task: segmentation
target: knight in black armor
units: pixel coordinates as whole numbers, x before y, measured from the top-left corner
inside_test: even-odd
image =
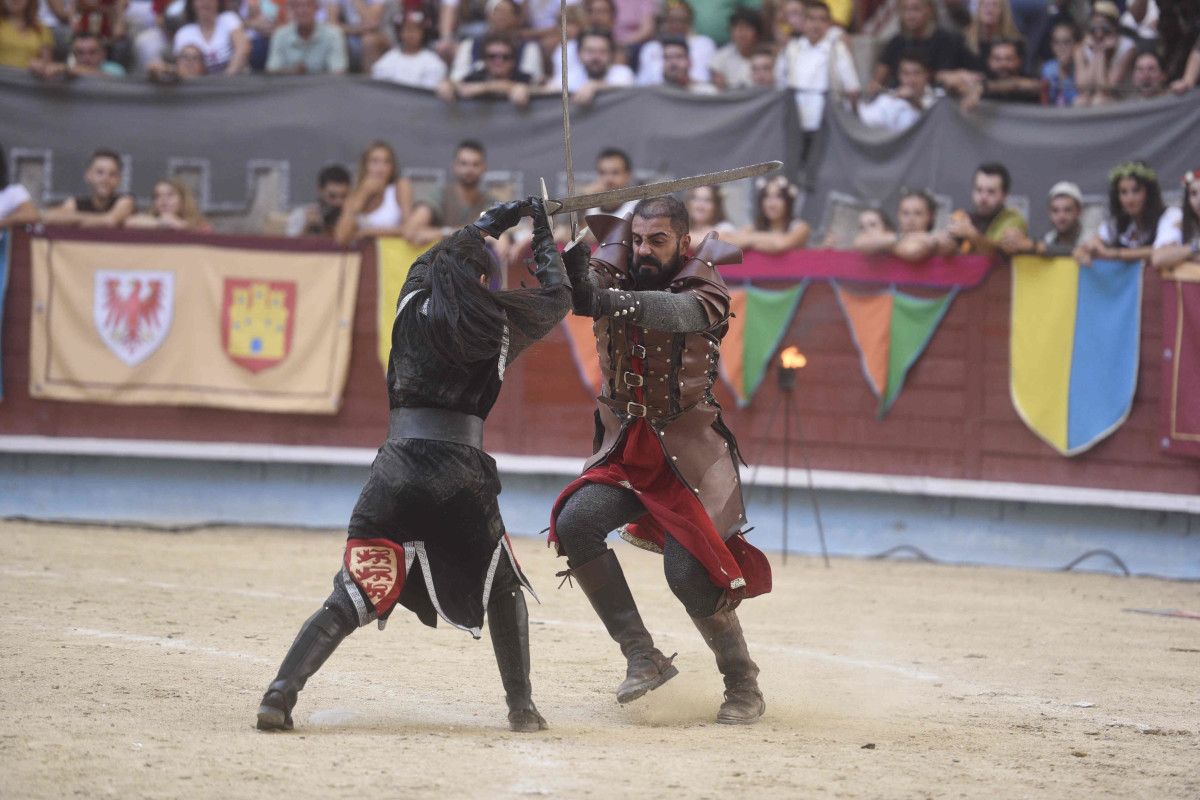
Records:
[[[392,330],[387,379],[390,412],[389,429],[350,519],[342,567],[334,577],[332,594],[303,625],[257,710],[257,727],[262,730],[290,730],[297,693],[350,633],[376,619],[381,629],[397,603],[408,608],[430,627],[439,619],[480,639],[485,612],[508,708],[508,724],[513,731],[538,731],[547,727],[532,699],[527,611],[522,588],[533,594],[508,541],[497,503],[500,486],[495,462],[482,448],[484,421],[498,396],[506,368],[525,348],[551,331],[571,307],[570,286],[540,199],[502,203],[428,250],[412,266],[399,296]],[[525,216],[534,217],[533,253],[539,287],[493,292],[484,284],[492,267],[483,237],[497,237]]]
[[[667,582],[714,653],[725,684],[725,700],[716,716],[719,723],[746,724],[758,721],[766,708],[735,608],[741,600],[770,590],[770,568],[764,556],[744,539],[745,516],[738,473],[738,446],[711,391],[717,375],[721,341],[728,328],[731,297],[716,267],[741,261],[741,251],[710,233],[689,256],[688,215],[682,203],[669,196],[642,200],[627,218],[595,214],[586,218],[600,245],[590,258],[572,249],[565,257],[576,314],[592,317],[604,383],[595,414],[594,455],[586,462],[583,475],[563,490],[552,512],[551,539],[568,559],[569,570],[627,660],[625,679],[617,689],[617,701],[627,704],[679,673],[672,659],[658,649],[642,621],[616,556],[604,541],[617,528],[630,543],[662,554]]]

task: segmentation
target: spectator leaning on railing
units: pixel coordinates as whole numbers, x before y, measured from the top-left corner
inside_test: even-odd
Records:
[[[7,164],[4,155],[4,148],[0,145],[0,229],[36,222],[39,216],[38,211],[27,189],[20,183],[9,183]]]
[[[1075,256],[1082,263],[1090,263],[1093,258],[1135,260],[1150,258],[1160,219],[1165,211],[1156,171],[1143,161],[1130,161],[1117,166],[1109,173],[1109,217],[1101,226],[1098,232],[1076,249]]]
[[[30,73],[44,80],[64,80],[87,76],[122,77],[126,74],[124,69],[120,64],[107,59],[104,47],[100,39],[92,34],[77,34],[71,43],[70,58],[68,62],[36,62],[30,66]]]
[[[415,245],[429,244],[445,237],[479,217],[494,202],[483,192],[483,179],[487,171],[486,149],[479,141],[465,140],[459,143],[455,149],[451,167],[453,182],[441,188],[439,192],[427,202],[416,202],[407,229],[406,238]]]
[[[878,94],[871,100],[859,103],[858,110],[861,121],[867,125],[886,129],[895,132],[906,130],[918,121],[922,113],[934,104],[943,93],[932,88],[930,68],[924,52],[908,51],[900,56],[898,69],[899,81],[895,89]]]
[[[1167,209],[1160,220],[1157,230],[1152,257],[1152,265],[1162,270],[1172,270],[1184,263],[1191,263],[1200,271],[1200,168],[1185,173],[1183,180],[1185,191],[1180,208]]]
[[[584,72],[582,85],[567,84],[572,100],[581,105],[590,105],[594,99],[597,92],[611,88],[632,86],[634,82],[634,75],[628,67],[622,64],[615,63],[615,48],[611,35],[602,30],[590,29],[580,34],[578,48]],[[572,76],[568,73],[569,81]]]
[[[129,228],[158,229],[182,231],[210,232],[212,228],[210,223],[200,214],[196,200],[188,187],[177,179],[163,179],[154,185],[151,212],[133,214],[124,221],[124,227]]]
[[[319,172],[317,180],[317,202],[296,208],[289,215],[285,229],[287,236],[332,236],[341,212],[350,190],[351,177],[347,169],[338,163],[323,167]]]
[[[1166,78],[1161,57],[1154,50],[1148,50],[1138,54],[1134,61],[1132,81],[1133,98],[1145,100],[1161,96],[1167,92]]]
[[[689,232],[695,242],[700,242],[711,232],[715,231],[721,239],[735,228],[726,218],[721,187],[716,185],[707,185],[694,188],[688,192],[685,204],[689,217]]]
[[[996,40],[991,43],[987,56],[984,82],[973,84],[963,98],[963,107],[968,109],[976,105],[980,99],[1013,103],[1039,103],[1042,98],[1042,83],[1040,79],[1028,77],[1022,74],[1023,54],[1020,40]]]
[[[84,177],[90,193],[70,198],[54,208],[42,211],[41,219],[45,224],[64,225],[78,225],[82,227],[119,227],[137,208],[132,194],[118,192],[122,179],[123,164],[119,154],[112,150],[98,149],[91,155]]]
[[[696,94],[704,94],[709,95],[717,93],[717,88],[710,82],[701,82],[693,80],[691,73],[691,62],[687,40],[682,38],[664,38],[661,42],[663,53],[662,85]]]
[[[364,151],[360,159],[356,186],[345,202],[334,229],[334,238],[340,244],[348,244],[360,235],[383,236],[402,236],[406,233],[405,224],[412,214],[412,187],[407,179],[401,177],[394,150],[384,141],[373,141]]]
[[[371,77],[378,80],[385,80],[404,85],[435,90],[447,76],[446,63],[425,44],[430,33],[425,15],[419,11],[410,11],[392,17],[398,44],[382,56],[371,68]]]
[[[287,0],[291,20],[274,31],[270,37],[269,54],[266,60],[266,71],[273,74],[344,74],[349,66],[344,37],[337,27],[317,22],[318,0]]]
[[[976,169],[972,181],[972,207],[971,211],[957,210],[952,213],[946,229],[940,238],[947,239],[960,251],[992,255],[999,253],[1012,255],[1011,239],[1005,235],[1008,230],[1028,231],[1026,221],[1016,210],[1009,208],[1006,204],[1011,185],[1010,174],[1005,166],[996,162],[982,164]]]
[[[777,176],[770,178],[761,178],[756,181],[757,192],[754,223],[737,231],[721,235],[722,239],[729,241],[741,249],[773,254],[803,248],[807,243],[811,230],[807,223],[794,217],[795,205],[798,194],[798,189],[783,176]]]
[[[898,238],[890,253],[909,262],[922,262],[935,255],[947,256],[954,252],[954,245],[949,239],[934,232],[937,210],[937,203],[929,192],[921,190],[906,190],[902,192],[897,211],[898,227]]]
[[[522,8],[513,0],[494,0],[489,6],[488,27],[483,35],[466,39],[460,42],[449,71],[450,80],[460,83],[466,81],[469,75],[478,74],[489,66],[486,62],[488,43],[498,37],[512,44],[516,58],[514,65],[516,70],[529,76],[529,84],[534,85],[540,84],[544,76],[541,50],[536,43],[522,41],[520,37],[523,26]]]
[[[485,98],[506,99],[520,107],[528,105],[531,95],[532,77],[517,66],[517,49],[512,40],[503,34],[489,33],[483,39],[483,67],[469,73],[459,81],[451,79],[443,80],[437,90],[438,96],[449,103],[457,99]]]
[[[1082,233],[1082,193],[1074,182],[1060,181],[1051,188],[1048,197],[1048,212],[1051,229],[1041,240],[1035,242],[1024,232],[1014,229],[1007,230],[1001,239],[1008,253],[1026,253],[1051,257],[1072,255],[1080,240]]]

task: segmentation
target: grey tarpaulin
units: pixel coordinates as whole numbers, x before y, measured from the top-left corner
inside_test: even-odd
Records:
[[[959,208],[969,204],[971,174],[978,163],[995,160],[1006,164],[1013,178],[1012,192],[1029,198],[1034,233],[1047,230],[1044,199],[1051,186],[1059,180],[1074,180],[1085,194],[1106,195],[1108,171],[1117,164],[1137,157],[1158,169],[1164,189],[1179,190],[1182,173],[1200,166],[1200,90],[1183,96],[1131,102],[1093,109],[1061,109],[1013,104],[986,103],[966,114],[953,101],[941,100],[912,128],[898,135],[864,126],[853,115],[838,108],[829,114],[814,146],[814,163],[804,217],[816,223],[823,219],[825,199],[831,190],[862,198],[869,198],[893,211],[900,187],[923,188],[951,198]]]
[[[257,159],[287,161],[292,202],[309,201],[320,166],[336,161],[353,165],[368,140],[379,138],[393,144],[403,167],[447,167],[456,142],[471,137],[486,144],[491,169],[521,171],[526,194],[536,192],[540,176],[554,189],[563,170],[561,105],[558,96],[536,97],[524,111],[505,101],[471,101],[448,105],[428,92],[355,77],[243,77],[200,80],[181,85],[160,86],[138,81],[80,80],[65,85],[40,83],[17,71],[0,71],[0,141],[11,155],[14,147],[53,151],[53,172],[50,195],[56,198],[83,191],[82,174],[89,151],[102,145],[132,156],[131,189],[141,198],[149,197],[154,181],[167,172],[170,158],[209,160],[209,208],[242,205],[247,187],[247,162]],[[678,177],[778,158],[795,175],[798,134],[795,108],[786,92],[767,90],[739,92],[715,97],[696,97],[673,90],[657,88],[601,93],[590,108],[572,108],[572,131],[577,168],[588,171],[597,152],[608,145],[626,149],[639,169]]]

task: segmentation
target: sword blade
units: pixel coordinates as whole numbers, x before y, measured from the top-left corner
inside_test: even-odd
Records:
[[[771,161],[716,172],[591,194],[571,196],[559,199],[546,201],[546,212],[551,215],[581,211],[600,206],[616,206],[632,200],[639,200],[689,190],[700,186],[725,183],[763,175],[776,171],[782,167],[781,161]]]

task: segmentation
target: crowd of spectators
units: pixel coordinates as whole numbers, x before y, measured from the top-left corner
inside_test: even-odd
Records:
[[[998,161],[979,164],[971,178],[969,207],[951,210],[939,226],[939,204],[933,193],[917,189],[901,189],[894,219],[880,207],[865,208],[858,214],[858,230],[845,246],[869,256],[892,256],[914,263],[967,252],[1007,258],[1016,255],[1069,256],[1085,266],[1097,259],[1143,261],[1168,270],[1188,261],[1200,271],[1200,168],[1182,176],[1182,198],[1177,206],[1167,206],[1157,172],[1145,161],[1133,160],[1114,166],[1109,173],[1105,220],[1090,234],[1083,229],[1084,197],[1076,183],[1065,179],[1053,184],[1046,199],[1048,231],[1041,239],[1030,238],[1028,220],[1009,203],[1012,176]],[[415,199],[412,182],[403,176],[393,148],[384,141],[371,141],[361,154],[355,175],[342,165],[328,165],[318,173],[316,202],[294,209],[287,217],[285,231],[290,236],[323,236],[346,246],[363,237],[399,236],[419,245],[431,244],[474,219],[499,198],[483,187],[488,167],[485,145],[475,140],[459,141],[449,159],[449,180],[435,192]],[[167,177],[155,183],[150,207],[139,213],[134,196],[121,191],[123,171],[122,156],[110,149],[95,150],[82,177],[85,191],[40,210],[21,183],[9,183],[6,164],[0,157],[0,228],[37,223],[74,226],[205,232],[213,230],[185,182]],[[751,222],[738,228],[726,217],[724,187],[702,185],[685,196],[694,241],[713,233],[747,251],[777,254],[808,247],[813,229],[798,216],[799,189],[782,175],[756,180]],[[628,187],[635,182],[632,160],[623,150],[606,147],[595,158],[595,180],[577,191],[592,193]],[[507,262],[524,256],[530,232],[519,229],[501,240],[496,257]],[[632,202],[592,209],[588,213],[626,214]],[[564,244],[571,234],[563,219],[556,237]],[[838,247],[831,230],[819,246]]]
[[[486,96],[525,105],[533,94],[560,91],[563,57],[558,27],[567,26],[566,83],[576,102],[585,106],[601,91],[631,86],[666,86],[699,94],[777,86],[794,91],[803,129],[815,131],[829,97],[858,112],[865,123],[902,131],[940,95],[953,96],[970,109],[982,99],[1061,106],[1089,106],[1188,91],[1200,81],[1200,0],[1064,0],[1058,4],[1012,0],[705,0],[570,0],[563,21],[553,0],[4,0],[0,7],[0,66],[25,69],[48,81],[84,76],[144,76],[165,82],[250,72],[273,74],[364,73],[374,78],[436,91],[445,101]],[[897,33],[866,17],[877,8],[893,12]]]

